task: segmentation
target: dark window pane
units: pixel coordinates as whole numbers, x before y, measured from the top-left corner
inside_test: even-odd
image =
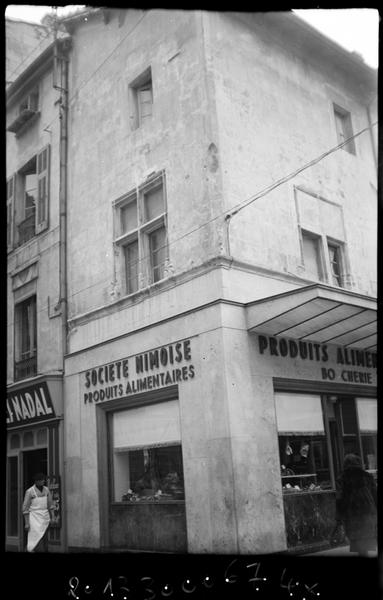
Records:
[[[20,448],[20,435],[18,434],[13,434],[10,439],[10,448],[12,449],[16,449]]]
[[[164,275],[164,270],[165,262],[167,254],[166,239],[166,230],[164,226],[151,233],[149,237],[150,251],[152,274],[152,281],[155,282],[163,279]]]
[[[353,399],[341,400],[341,410],[343,433],[345,435],[357,434],[357,422],[355,402]]]
[[[138,265],[139,267],[138,258],[138,242],[136,241],[124,247],[125,261],[126,277],[126,281],[127,293],[132,293],[138,290],[138,273],[139,272]]]
[[[136,201],[133,201],[126,205],[125,205],[120,209],[121,213],[121,232],[122,234],[133,230],[137,228],[137,205]]]
[[[331,270],[332,282],[336,285],[340,286],[342,282],[341,279],[340,251],[339,247],[329,245],[328,248],[329,254],[329,258]]]
[[[144,208],[145,216],[144,214],[145,222],[149,221],[164,213],[165,208],[164,205],[163,189],[162,186],[148,191],[144,195]]]
[[[8,487],[7,485],[8,493],[7,495],[8,503],[7,535],[12,536],[18,536],[18,518],[19,512],[18,489],[18,458],[16,457],[8,457]]]

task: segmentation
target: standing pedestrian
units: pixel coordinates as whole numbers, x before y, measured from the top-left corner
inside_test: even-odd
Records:
[[[354,454],[347,454],[344,459],[343,472],[337,481],[336,500],[336,517],[338,522],[342,522],[347,536],[350,542],[350,552],[356,552],[360,555],[367,556],[369,551],[376,550],[377,542],[377,490],[373,476],[363,469],[360,457]]]
[[[27,552],[48,552],[48,528],[53,520],[53,511],[54,507],[50,491],[44,484],[46,479],[43,473],[37,473],[34,477],[34,485],[26,491],[22,508],[25,524],[25,529],[28,533],[27,548]]]

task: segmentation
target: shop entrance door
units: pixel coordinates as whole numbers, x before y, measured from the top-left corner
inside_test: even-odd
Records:
[[[47,469],[48,465],[47,456],[47,451],[46,447],[41,449],[31,450],[23,452],[23,483],[22,502],[24,498],[25,491],[34,484],[34,475],[40,472],[47,476]],[[24,522],[22,526],[24,532],[23,547],[26,548],[27,535],[24,529]]]

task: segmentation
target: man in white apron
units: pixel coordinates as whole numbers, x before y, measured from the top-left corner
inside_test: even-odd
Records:
[[[54,507],[49,489],[44,485],[45,477],[42,473],[37,473],[34,478],[34,485],[26,491],[22,510],[25,522],[25,528],[28,532],[27,549],[28,552],[48,552],[48,528],[53,519],[53,511]]]

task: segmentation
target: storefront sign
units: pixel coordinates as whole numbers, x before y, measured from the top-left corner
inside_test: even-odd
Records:
[[[55,418],[55,413],[48,387],[46,381],[41,383],[29,386],[15,391],[8,394],[6,403],[7,415],[7,427],[13,427],[43,421],[49,418]]]
[[[145,391],[164,387],[195,378],[195,369],[191,361],[191,353],[190,340],[172,344],[141,354],[92,369],[85,372],[85,380],[84,385],[87,390],[84,394],[84,404],[117,398]]]
[[[261,355],[265,354],[277,357],[299,359],[303,361],[312,361],[322,363],[330,363],[338,366],[336,368],[321,367],[321,379],[332,381],[336,380],[348,383],[354,383],[373,384],[373,377],[371,372],[362,369],[377,369],[377,354],[373,352],[342,347],[330,346],[323,344],[298,340],[299,341],[279,337],[258,335],[258,348]]]
[[[51,493],[52,497],[52,502],[54,506],[53,511],[53,516],[51,524],[51,527],[57,528],[61,528],[61,495],[60,476],[52,475],[47,478],[47,485]]]

